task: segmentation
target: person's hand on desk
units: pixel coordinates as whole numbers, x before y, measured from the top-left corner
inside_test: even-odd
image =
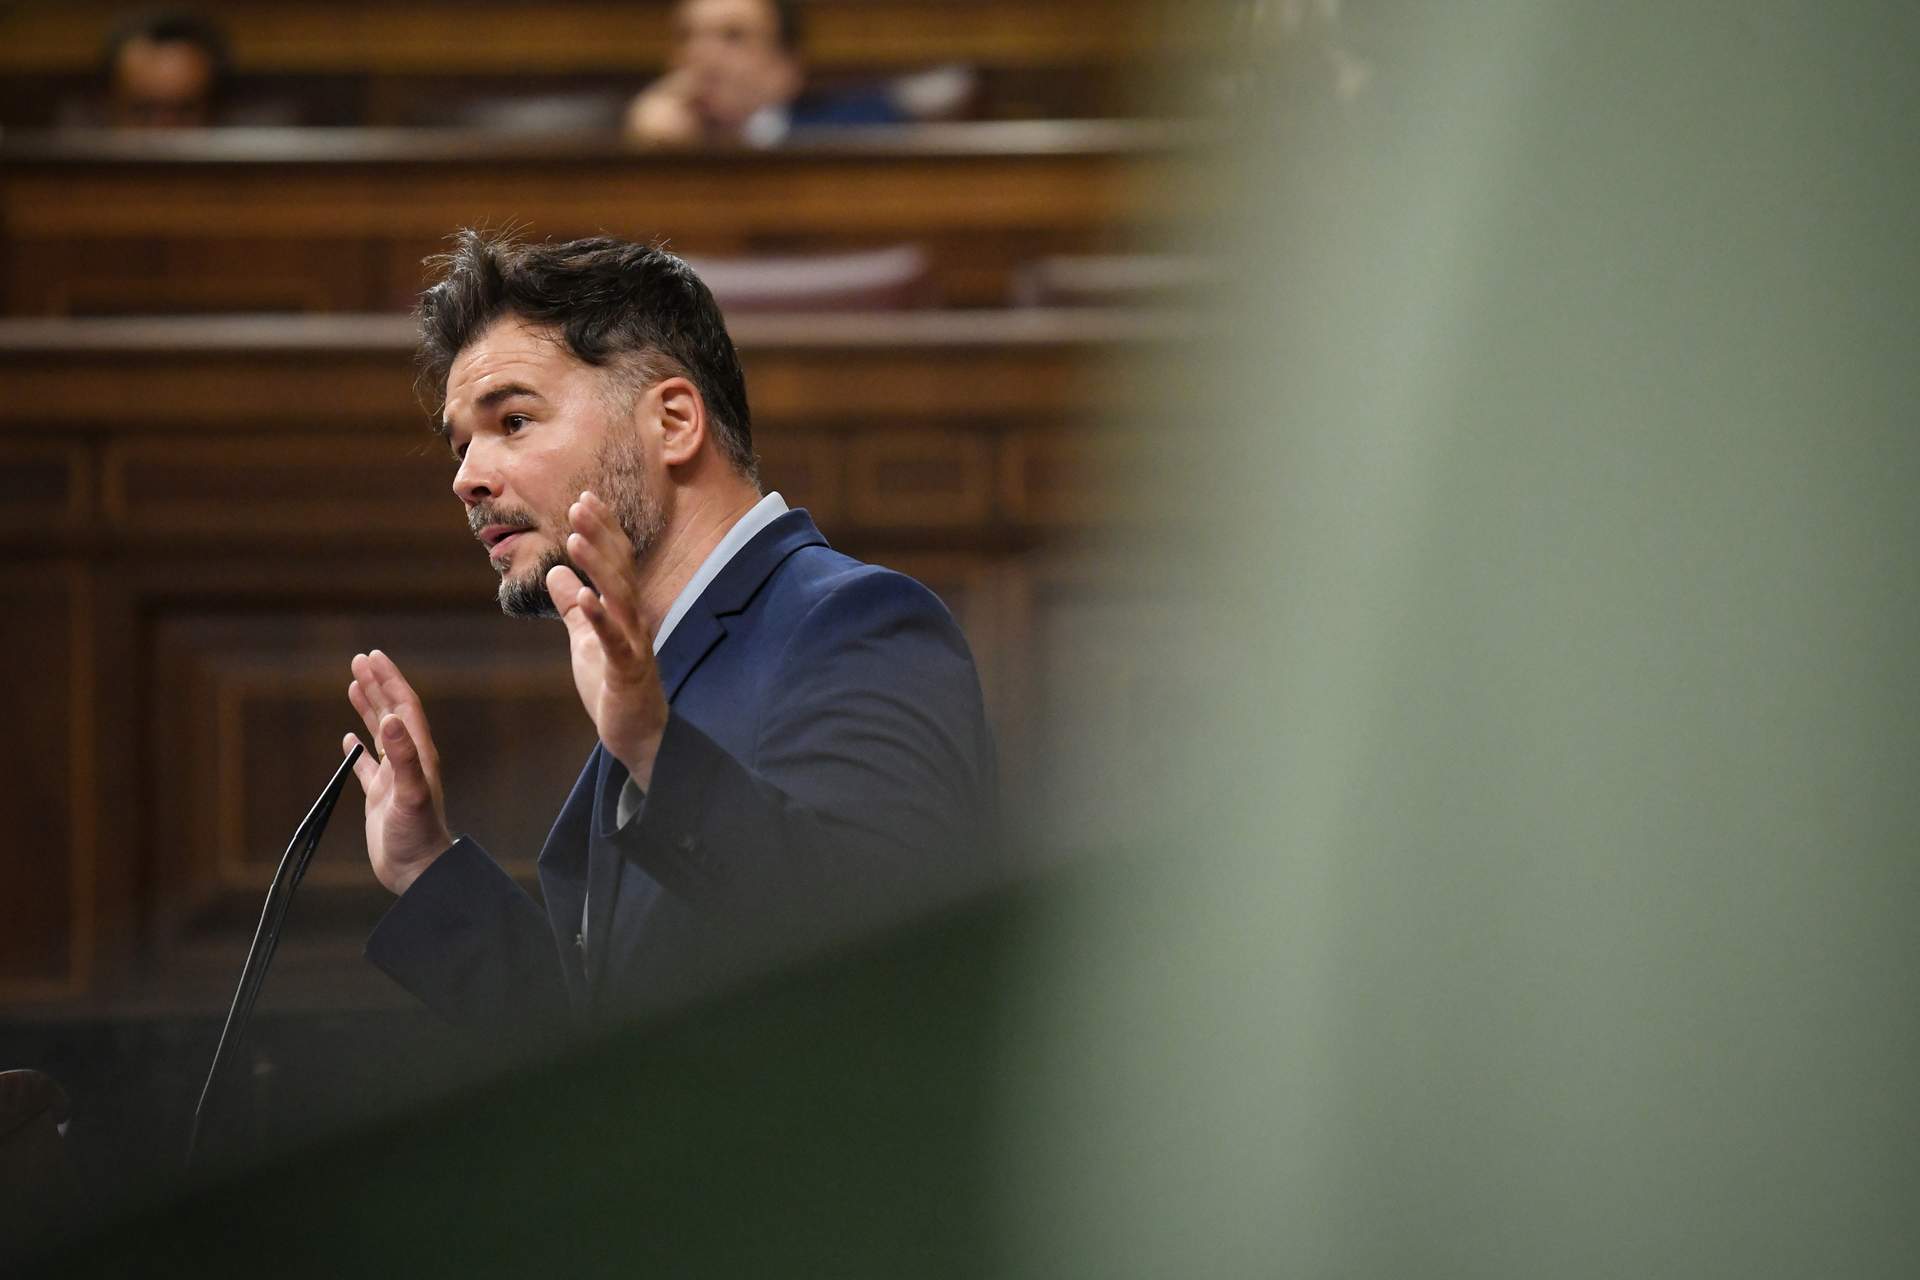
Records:
[[[632,545],[600,497],[585,491],[567,512],[572,530],[566,541],[566,554],[595,586],[589,588],[571,566],[559,565],[548,571],[545,586],[567,629],[575,686],[605,748],[616,757],[643,791],[648,786],[668,716],[668,706],[655,663],[651,631],[639,612],[640,583]]]
[[[353,657],[347,697],[364,722],[375,746],[355,763],[354,772],[366,796],[366,842],[374,873],[383,886],[399,895],[453,842],[445,817],[439,761],[420,700],[391,658],[379,650]],[[343,752],[350,752],[359,739],[351,733],[343,741]]]

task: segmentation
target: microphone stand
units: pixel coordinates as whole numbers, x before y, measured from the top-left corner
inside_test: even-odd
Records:
[[[256,931],[192,1121],[185,1154],[185,1166],[191,1168],[211,1099],[241,1044],[296,889],[313,856],[350,771],[365,748],[358,744],[348,753],[292,837],[269,888]]]

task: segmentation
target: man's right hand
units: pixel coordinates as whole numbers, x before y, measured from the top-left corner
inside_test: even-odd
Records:
[[[404,893],[417,877],[453,843],[445,817],[438,758],[418,696],[389,657],[377,649],[353,658],[347,697],[364,722],[375,746],[356,762],[353,770],[366,796],[366,842],[373,871],[382,885],[396,894]],[[351,733],[343,739],[343,753],[349,753],[360,739]]]

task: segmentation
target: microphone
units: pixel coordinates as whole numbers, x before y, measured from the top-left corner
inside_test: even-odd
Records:
[[[245,1032],[296,889],[311,860],[352,767],[365,748],[358,744],[348,753],[292,837],[270,885],[255,934],[193,1118],[185,1153],[185,1167],[191,1167],[212,1096],[244,1039]]]

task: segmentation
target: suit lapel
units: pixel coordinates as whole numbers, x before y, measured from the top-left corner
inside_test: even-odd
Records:
[[[696,603],[681,619],[656,660],[662,686],[669,704],[675,700],[681,687],[694,670],[724,637],[726,629],[718,616]]]
[[[682,685],[726,634],[725,620],[743,611],[784,561],[802,547],[827,544],[804,509],[793,509],[778,517],[737,552],[681,619],[658,656],[660,677],[670,704]]]
[[[827,545],[805,509],[794,509],[777,518],[738,551],[678,622],[656,660],[668,704],[672,705],[693,673],[727,636],[726,619],[741,613],[784,561],[803,546]],[[600,769],[595,781],[588,837],[588,983],[597,989],[604,968],[624,864],[617,839],[617,804],[627,771],[602,747],[595,747]]]
[[[604,966],[623,861],[614,837],[617,832],[617,799],[627,777],[626,770],[602,747],[595,748],[600,765],[595,778],[587,842],[588,868],[587,924],[586,929],[587,975],[589,987],[597,987],[599,974]]]
[[[538,858],[538,870],[543,898],[555,937],[560,941],[563,967],[576,998],[584,994],[585,972],[573,940],[580,929],[587,886],[594,788],[605,753],[597,744],[554,824]]]

